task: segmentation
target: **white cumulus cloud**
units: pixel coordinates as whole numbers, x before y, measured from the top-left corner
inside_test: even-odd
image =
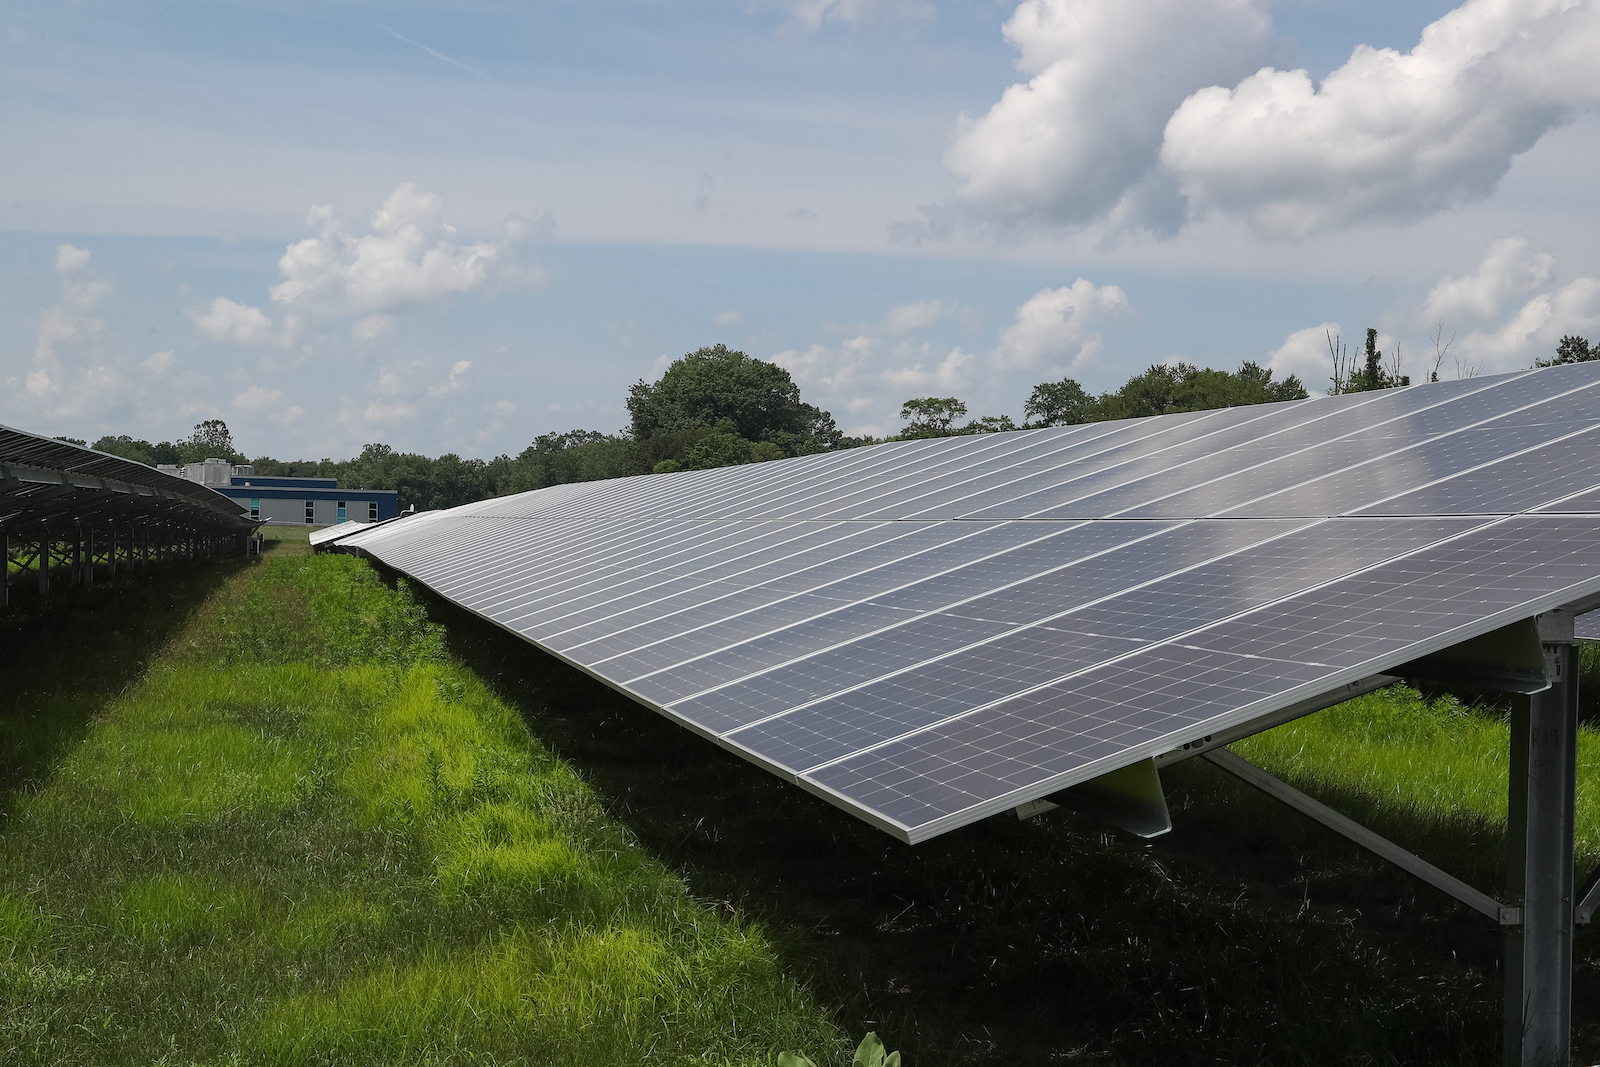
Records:
[[[152,373],[159,374],[164,372],[172,366],[175,361],[175,350],[170,350],[154,353],[140,364]]]
[[[1292,375],[1297,377],[1312,395],[1326,391],[1330,384],[1333,364],[1330,347],[1331,339],[1341,338],[1340,323],[1329,321],[1316,326],[1299,330],[1289,335],[1280,347],[1268,353],[1261,364],[1274,372],[1275,380],[1281,381]]]
[[[1125,312],[1130,306],[1126,294],[1116,285],[1099,286],[1080,278],[1071,285],[1041,290],[1016,309],[1012,323],[1000,331],[994,348],[986,349],[938,343],[917,335],[951,317],[959,308],[945,301],[925,300],[892,307],[879,322],[852,326],[838,342],[782,351],[770,358],[789,371],[811,399],[839,415],[846,414],[860,420],[843,426],[847,433],[880,435],[892,431],[900,404],[912,395],[957,395],[972,404],[974,416],[1002,413],[994,409],[1014,405],[1013,415],[1020,417],[1021,399],[1042,374],[1058,374],[1091,361],[1101,348],[1101,336],[1090,327],[1095,320]]]
[[[1461,277],[1445,276],[1433,287],[1421,310],[1422,320],[1430,325],[1439,320],[1453,321],[1464,318],[1488,318],[1498,313],[1507,301],[1524,296],[1548,282],[1554,274],[1557,259],[1549,253],[1535,251],[1524,238],[1503,238],[1492,243],[1484,258],[1473,273]]]
[[[1132,224],[1171,224],[1182,210],[1157,167],[1165,128],[1175,109],[1196,89],[1242,78],[1273,58],[1276,48],[1266,0],[1023,0],[1002,30],[1006,38],[1021,53],[1016,65],[1030,80],[1009,87],[984,117],[962,120],[944,162],[963,181],[959,198],[965,208],[1000,224],[1081,225],[1116,214]]]
[[[271,338],[272,330],[271,323],[261,309],[237,303],[219,295],[206,310],[189,312],[200,331],[212,340],[246,344],[265,342]]]
[[[1517,155],[1530,149],[1544,134],[1600,99],[1594,56],[1600,48],[1600,5],[1580,0],[1470,0],[1424,29],[1419,44],[1408,53],[1359,45],[1346,63],[1317,86],[1305,70],[1262,69],[1229,89],[1219,85],[1199,90],[1178,108],[1166,126],[1161,158],[1175,173],[1192,214],[1215,211],[1244,220],[1262,236],[1293,239],[1313,232],[1374,220],[1408,221],[1489,195]]]
[[[63,243],[57,249],[53,264],[61,279],[60,297],[55,305],[41,311],[34,355],[33,368],[26,377],[25,388],[29,396],[37,399],[60,390],[66,373],[56,348],[63,343],[80,340],[103,329],[105,323],[94,313],[112,288],[111,283],[89,271],[90,251]]]
[[[1551,358],[1562,336],[1573,334],[1592,338],[1600,327],[1600,278],[1580,277],[1569,283],[1531,298],[1502,324],[1469,333],[1456,341],[1456,349],[1465,359],[1489,372],[1509,370],[1530,366],[1536,358]]]
[[[278,262],[282,280],[270,288],[272,300],[288,311],[323,316],[364,315],[356,330],[370,336],[389,328],[385,316],[443,302],[455,294],[540,285],[543,273],[516,262],[511,247],[538,229],[527,220],[513,217],[500,241],[463,243],[456,229],[444,221],[442,197],[407,182],[397,187],[370,220],[370,232],[360,233],[338,217],[332,204],[312,208],[306,223],[319,227],[320,234],[291,244]]]
[[[1125,293],[1115,285],[1099,287],[1080,277],[1069,287],[1042,290],[1017,309],[1015,323],[1001,333],[1000,344],[991,357],[992,366],[1008,368],[1031,368],[1042,364],[1056,370],[1075,369],[1091,361],[1101,348],[1101,335],[1087,331],[1087,325],[1093,318],[1124,312],[1130,307]]]
[[[445,383],[428,387],[428,395],[433,396],[439,396],[458,391],[464,388],[464,377],[471,368],[473,364],[467,360],[460,360],[453,365]]]
[[[886,369],[882,376],[885,381],[906,390],[934,390],[942,392],[956,392],[966,387],[970,381],[969,370],[980,357],[956,347],[942,357],[926,358]],[[921,354],[928,355],[929,346],[923,346]]]

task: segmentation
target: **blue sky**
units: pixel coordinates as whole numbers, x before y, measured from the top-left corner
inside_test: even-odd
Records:
[[[916,395],[961,395],[975,414],[1019,414],[1032,384],[1069,374],[1093,389],[1112,388],[1148,364],[1176,358],[1230,369],[1251,358],[1325,389],[1327,330],[1356,345],[1368,325],[1419,374],[1433,366],[1432,326],[1445,321],[1443,376],[1525,367],[1565,332],[1600,340],[1600,227],[1596,224],[1600,19],[1594,0],[1463,4],[1232,0],[800,0],[742,3],[128,5],[13,3],[0,18],[0,127],[11,165],[0,171],[0,421],[55,434],[174,438],[201,418],[224,417],[248,454],[343,457],[370,440],[430,453],[514,454],[540,432],[623,426],[625,388],[698,345],[723,342],[790,367],[808,397],[853,432],[893,432],[900,401]]]

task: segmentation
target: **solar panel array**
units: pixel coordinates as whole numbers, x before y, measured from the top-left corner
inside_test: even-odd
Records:
[[[687,726],[904,839],[920,841],[1600,590],[1600,363],[1329,398],[1058,428],[898,443],[755,465],[557,486],[390,523],[342,539]]]
[[[0,530],[30,537],[44,522],[61,528],[69,524],[134,521],[169,523],[216,535],[240,535],[256,527],[239,504],[210,488],[158,470],[138,462],[0,424]]]

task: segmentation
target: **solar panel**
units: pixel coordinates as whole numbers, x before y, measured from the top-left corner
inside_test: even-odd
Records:
[[[904,442],[747,466],[558,486],[359,531],[340,539],[732,750],[909,842],[925,839],[1347,685],[1600,589],[1600,364],[1579,365],[1311,400],[1059,428]]]

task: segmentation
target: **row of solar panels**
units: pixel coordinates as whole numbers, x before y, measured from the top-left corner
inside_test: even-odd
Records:
[[[1600,589],[1600,366],[1580,365],[1407,389],[1048,430],[899,443],[758,465],[561,486],[421,516],[340,538],[701,733],[908,840],[920,840],[1311,698]]]
[[[12,536],[35,537],[44,529],[114,521],[136,521],[167,523],[213,535],[241,535],[256,526],[238,503],[200,484],[173,476],[138,462],[11,427],[0,426],[0,527]]]

